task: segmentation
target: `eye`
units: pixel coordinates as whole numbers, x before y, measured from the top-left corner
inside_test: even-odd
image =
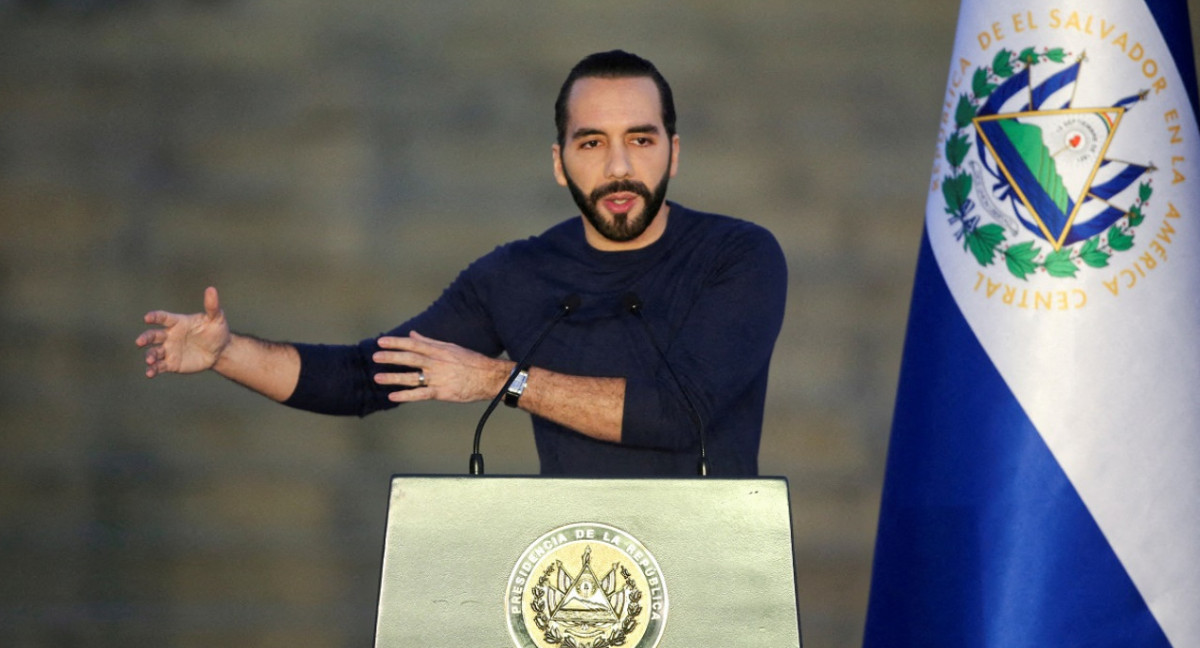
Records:
[[[643,147],[650,146],[654,144],[655,142],[653,138],[645,136],[639,136],[634,138],[630,141],[634,146]]]
[[[593,149],[598,147],[602,144],[599,139],[587,139],[580,142],[578,146],[581,149]]]

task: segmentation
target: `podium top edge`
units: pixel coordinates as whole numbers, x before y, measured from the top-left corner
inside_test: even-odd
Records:
[[[525,475],[473,475],[451,474],[393,474],[390,480],[441,480],[488,481],[523,480],[577,482],[585,481],[592,482],[666,482],[699,483],[713,482],[730,483],[779,482],[788,483],[787,476],[741,476],[719,477],[683,476],[561,476]]]

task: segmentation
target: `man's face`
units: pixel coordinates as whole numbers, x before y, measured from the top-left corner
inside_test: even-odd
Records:
[[[664,202],[669,178],[674,176],[677,168],[678,138],[666,135],[658,90],[651,78],[637,77],[616,79],[582,78],[574,84],[568,97],[567,126],[563,144],[553,146],[555,176],[560,185],[567,186],[585,218],[588,241],[595,247],[609,250],[636,249],[656,241],[665,229],[667,207]]]

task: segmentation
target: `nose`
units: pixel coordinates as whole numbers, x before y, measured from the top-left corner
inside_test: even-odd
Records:
[[[628,178],[631,174],[631,164],[629,159],[627,147],[622,144],[610,146],[606,167],[606,176],[612,178],[617,179]]]

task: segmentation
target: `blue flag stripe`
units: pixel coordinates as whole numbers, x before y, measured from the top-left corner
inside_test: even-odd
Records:
[[[1041,108],[1048,98],[1066,86],[1075,82],[1079,72],[1080,64],[1076,63],[1067,69],[1057,73],[1050,78],[1037,86],[1033,93],[1032,102],[1034,108]],[[1062,107],[1066,107],[1065,103]]]
[[[1192,108],[1193,115],[1200,115],[1197,87],[1197,79],[1187,3],[1181,0],[1146,0],[1146,5],[1155,20],[1178,69]]]
[[[1170,645],[1154,617],[1076,492],[981,347],[949,291],[926,237],[920,252],[884,490],[864,647],[924,646],[1028,646],[1165,647]]]
[[[998,114],[1008,100],[1017,94],[1026,90],[1030,71],[1026,68],[1017,73],[1001,84],[995,89],[978,112],[978,116],[986,116]],[[1028,107],[1023,105],[1022,109]]]

